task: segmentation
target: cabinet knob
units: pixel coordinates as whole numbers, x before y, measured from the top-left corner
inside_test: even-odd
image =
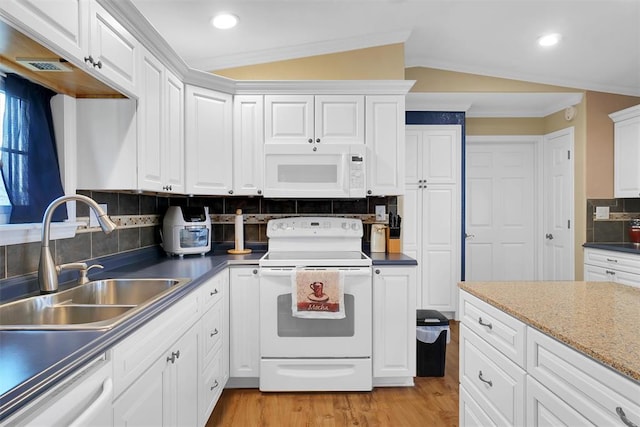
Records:
[[[94,61],[91,55],[90,55],[86,57],[84,57],[84,61],[88,63],[93,65],[94,63]]]
[[[257,194],[260,195],[262,194],[262,190],[257,190]]]
[[[102,62],[99,60],[98,62],[93,64],[94,68],[97,67],[99,69],[103,68],[102,67]]]
[[[317,151],[317,147],[314,146],[313,149],[314,152]]]
[[[320,143],[321,142],[320,138],[318,138],[314,141],[317,143]]]
[[[252,272],[254,275],[258,273],[258,270],[256,269],[255,268]]]
[[[545,238],[549,240],[553,240],[554,237],[553,236],[551,233],[547,233],[545,236]]]
[[[228,193],[228,194],[232,195],[234,193],[233,190],[229,190]]]
[[[380,270],[378,269],[376,269],[375,272],[375,274],[380,274]]]
[[[313,139],[311,138],[309,138],[308,141],[308,143],[313,143]]]
[[[367,194],[371,195],[372,194],[372,190],[368,190],[367,193]]]

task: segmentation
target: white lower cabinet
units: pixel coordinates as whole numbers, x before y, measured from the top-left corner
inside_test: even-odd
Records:
[[[640,426],[640,384],[614,371],[600,363],[471,295],[461,289],[460,296],[461,319],[460,334],[460,400],[459,413],[461,426],[494,425],[557,426],[563,425],[570,426],[596,425],[607,426]]]
[[[230,385],[258,387],[260,359],[260,353],[259,338],[260,334],[259,323],[259,278],[257,265],[248,267],[230,267],[230,284],[229,288],[230,298]]]
[[[584,281],[609,281],[629,286],[640,287],[640,258],[637,254],[621,252],[592,248],[584,248]]]
[[[226,383],[228,376],[228,270],[224,270],[206,281],[197,289],[114,347],[114,380],[116,396],[113,406],[114,425],[195,426],[205,425]]]
[[[416,370],[416,310],[415,306],[416,270],[415,266],[407,267],[398,267],[392,266],[386,267],[374,266],[373,283],[373,366],[374,386],[393,385],[412,385]]]
[[[2,426],[43,426],[47,425],[84,426],[106,427],[112,425],[112,404],[113,388],[111,363],[107,353],[93,361],[66,380],[32,402],[26,407],[0,424]]]

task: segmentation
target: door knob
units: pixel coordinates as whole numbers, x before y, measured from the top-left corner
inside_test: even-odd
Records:
[[[545,236],[545,238],[549,240],[553,240],[554,237],[553,236],[551,233],[547,233]]]

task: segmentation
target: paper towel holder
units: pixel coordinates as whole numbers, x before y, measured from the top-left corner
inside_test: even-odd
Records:
[[[235,248],[227,250],[228,253],[233,255],[248,254],[253,250],[244,248],[244,220],[241,209],[236,209],[236,216],[234,221],[235,227]]]

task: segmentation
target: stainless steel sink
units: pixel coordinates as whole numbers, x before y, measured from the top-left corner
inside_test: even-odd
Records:
[[[12,330],[31,329],[35,330],[78,329],[108,329],[127,319],[151,304],[185,285],[190,279],[110,279],[90,282],[55,294],[32,297],[0,306],[0,330]]]

